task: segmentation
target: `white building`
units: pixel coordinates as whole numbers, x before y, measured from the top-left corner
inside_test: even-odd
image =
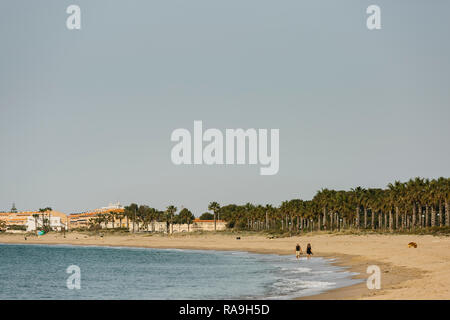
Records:
[[[197,218],[193,220],[191,224],[169,224],[169,233],[193,232],[198,231],[215,231],[213,230],[221,231],[226,230],[227,223],[223,220],[216,220],[216,230],[214,224],[214,220],[201,220]],[[167,233],[167,222],[163,221],[161,222],[155,221],[151,221],[145,228],[142,224],[134,223],[134,231],[141,231],[158,232]],[[133,233],[133,223],[132,220],[129,224],[129,231]]]
[[[101,209],[95,209],[98,211],[102,211],[118,209],[123,209],[123,206],[119,203],[121,202],[118,202],[114,203],[109,203],[109,205],[105,207],[99,208]]]
[[[28,232],[42,229],[43,225],[41,216],[36,219],[35,218],[31,216],[27,217],[26,225],[27,229]],[[50,216],[50,228],[55,231],[58,231],[67,230],[67,226],[61,219],[61,217],[55,216]],[[36,229],[36,225],[37,223],[37,227]]]

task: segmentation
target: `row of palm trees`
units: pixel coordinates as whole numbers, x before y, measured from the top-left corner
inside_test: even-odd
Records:
[[[362,229],[383,230],[381,231],[410,230],[438,226],[450,226],[450,178],[426,179],[418,177],[405,182],[396,181],[388,184],[385,189],[356,187],[350,190],[338,190],[322,189],[316,193],[312,200],[295,199],[283,201],[279,207],[268,204],[263,206],[249,203],[242,205],[230,204],[222,207],[216,202],[212,202],[208,205],[208,209],[214,213],[214,229],[216,229],[216,219],[225,220],[230,228],[253,230],[278,230],[291,232],[321,230]],[[184,208],[176,215],[177,209],[174,205],[169,206],[163,211],[144,205],[133,204],[126,207],[123,213],[111,212],[110,214],[100,215],[92,220],[92,224],[100,226],[104,223],[106,228],[110,222],[120,221],[119,225],[122,226],[122,220],[125,219],[127,230],[132,222],[132,230],[137,232],[141,228],[147,228],[153,221],[166,222],[168,233],[170,227],[175,223],[192,223],[194,216],[188,209]]]
[[[409,230],[428,227],[450,225],[450,178],[441,178],[430,180],[417,177],[406,182],[395,181],[389,184],[386,189],[372,188],[366,189],[359,187],[347,191],[324,189],[318,191],[312,200],[306,200],[296,199],[285,201],[278,207],[247,204],[242,206],[230,205],[220,208],[220,216],[229,222],[230,226],[255,230],[272,229],[278,229],[291,231],[308,230],[333,230],[346,228],[381,230]]]
[[[94,229],[111,227],[116,230],[116,227],[122,228],[124,224],[127,230],[131,228],[133,232],[138,232],[142,229],[147,229],[153,222],[166,222],[166,231],[169,232],[170,228],[174,224],[187,224],[188,228],[195,218],[191,211],[183,207],[177,215],[177,208],[172,205],[167,207],[164,212],[146,205],[138,205],[133,203],[125,207],[123,212],[112,211],[108,213],[100,214],[90,219],[89,223],[90,227]],[[118,220],[118,225],[115,224]]]

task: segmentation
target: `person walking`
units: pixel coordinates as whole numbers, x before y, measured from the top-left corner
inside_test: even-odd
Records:
[[[313,254],[312,252],[311,245],[309,242],[307,246],[307,252],[306,250],[307,256],[307,258],[310,259]]]
[[[296,259],[299,259],[302,253],[301,247],[298,243],[296,246]]]

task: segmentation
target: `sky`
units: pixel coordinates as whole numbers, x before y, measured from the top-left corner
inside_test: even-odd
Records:
[[[113,202],[146,204],[162,210],[169,205],[189,208],[197,216],[206,211],[209,202],[243,204],[247,202],[278,205],[284,200],[296,198],[309,199],[321,188],[385,187],[389,182],[420,176],[429,178],[450,177],[450,41],[450,2],[417,0],[381,1],[213,0],[122,1],[52,0],[1,0],[0,8],[0,210],[10,210],[13,201],[19,210],[33,210],[48,206],[68,214],[101,207]],[[170,141],[171,132],[179,127],[193,131],[193,120],[201,120],[205,129],[263,128],[280,130],[279,173],[272,176],[260,176],[259,165],[211,166],[177,166],[172,163],[170,153],[174,143]],[[66,9],[71,3],[81,7],[81,30],[68,30]],[[368,30],[366,8],[374,3],[381,8],[381,30]]]

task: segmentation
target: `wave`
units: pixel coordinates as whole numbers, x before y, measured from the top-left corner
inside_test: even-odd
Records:
[[[300,267],[296,268],[281,268],[281,271],[286,271],[292,273],[307,273],[312,271],[312,269],[311,268],[303,267]]]

